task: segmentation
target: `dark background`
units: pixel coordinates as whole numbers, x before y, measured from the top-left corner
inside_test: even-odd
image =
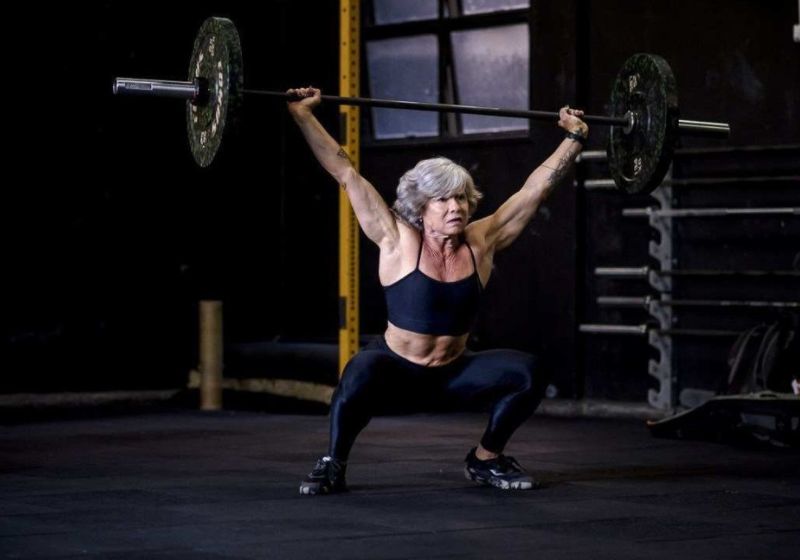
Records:
[[[261,2],[97,3],[15,11],[5,96],[9,135],[2,224],[5,243],[0,393],[181,388],[197,361],[197,302],[205,297],[224,300],[226,343],[336,342],[338,325],[337,188],[314,161],[280,102],[247,101],[242,141],[237,152],[210,170],[197,168],[187,147],[182,101],[116,97],[110,92],[114,76],[186,80],[195,35],[204,19],[213,15],[232,18],[242,38],[246,87],[273,90],[310,84],[338,93],[338,0],[299,2],[274,0]],[[608,112],[608,96],[619,67],[635,52],[654,52],[666,57],[676,74],[682,118],[729,122],[733,132],[729,141],[683,138],[674,171],[677,178],[800,175],[800,45],[792,42],[792,26],[798,19],[796,1],[573,1],[532,3],[532,107],[552,111],[566,102],[598,115]],[[656,382],[646,374],[651,352],[644,339],[578,335],[580,322],[640,323],[647,314],[598,309],[594,296],[649,294],[646,283],[599,281],[590,274],[595,266],[643,266],[651,234],[645,221],[620,217],[621,208],[652,205],[651,198],[581,191],[566,183],[550,198],[516,245],[498,256],[485,308],[471,342],[474,349],[506,345],[542,355],[562,396],[641,401]],[[534,122],[529,138],[387,147],[366,142],[362,150],[362,171],[389,200],[400,174],[422,158],[445,154],[469,168],[486,195],[478,217],[492,211],[516,189],[562,137],[555,124]],[[798,269],[799,218],[687,221],[679,226],[681,261],[692,267]],[[798,206],[798,183],[782,183],[680,191],[681,206]],[[798,299],[797,281],[715,282],[682,284],[682,297]],[[680,372],[687,386],[712,386],[724,372],[729,339],[679,347]],[[376,249],[361,240],[362,334],[378,334],[386,324],[376,269]],[[685,319],[699,325],[744,328],[763,317],[751,311],[704,310]],[[323,106],[318,116],[334,133],[338,125],[337,108]],[[593,127],[590,149],[603,149],[607,130]]]

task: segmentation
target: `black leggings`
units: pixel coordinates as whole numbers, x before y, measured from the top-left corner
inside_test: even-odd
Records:
[[[409,361],[392,351],[382,337],[370,343],[350,360],[334,393],[331,406],[331,424],[330,455],[337,460],[346,461],[357,436],[375,414],[433,410],[490,410],[490,420],[480,442],[486,450],[497,453],[501,452],[516,429],[532,415],[542,398],[547,384],[536,366],[536,358],[532,355],[513,350],[466,351],[454,361],[443,366],[425,367]]]

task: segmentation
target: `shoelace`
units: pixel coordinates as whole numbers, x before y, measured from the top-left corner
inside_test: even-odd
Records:
[[[332,461],[331,457],[326,456],[321,458],[317,462],[316,467],[312,470],[312,475],[316,476],[320,475],[326,471],[328,463]]]
[[[331,456],[324,456],[318,460],[316,466],[312,472],[312,476],[319,476],[326,472],[329,465],[332,467],[334,472],[339,472],[345,463],[334,460]]]

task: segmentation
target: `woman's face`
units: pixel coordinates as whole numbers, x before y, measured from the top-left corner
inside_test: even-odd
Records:
[[[426,203],[422,216],[424,231],[445,236],[458,235],[462,233],[467,224],[468,216],[468,202],[465,189],[462,188],[449,197],[433,198]]]

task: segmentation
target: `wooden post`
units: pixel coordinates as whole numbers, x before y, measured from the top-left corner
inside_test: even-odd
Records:
[[[222,301],[200,301],[200,364],[201,382],[200,386],[201,410],[218,410],[222,408],[223,351]]]

